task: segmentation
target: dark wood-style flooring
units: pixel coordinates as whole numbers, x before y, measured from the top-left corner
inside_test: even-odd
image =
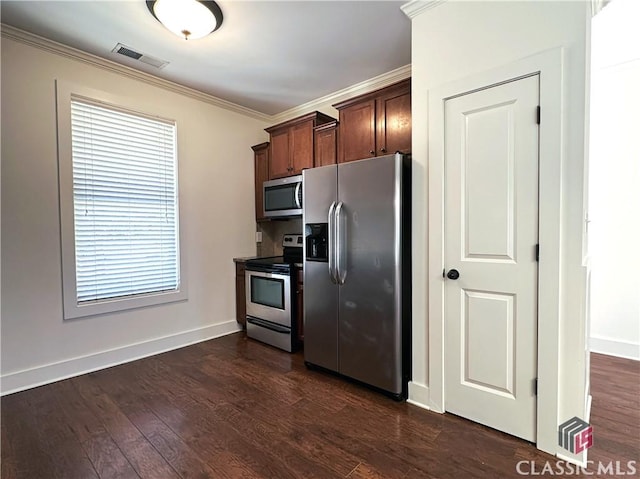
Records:
[[[301,353],[290,355],[248,339],[240,333],[1,398],[1,479],[195,478],[490,478],[519,477],[515,468],[518,460],[534,461],[542,467],[545,461],[555,459],[535,449],[533,445],[460,418],[433,413],[405,403],[397,403],[381,395],[325,373],[306,370]],[[588,456],[592,461],[640,460],[640,363],[594,354],[592,358],[592,419],[595,443]]]

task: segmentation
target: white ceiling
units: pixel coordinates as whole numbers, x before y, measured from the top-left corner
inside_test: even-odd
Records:
[[[217,1],[225,16],[221,28],[209,36],[199,40],[185,41],[166,30],[150,13],[144,1],[11,1],[1,0],[1,22],[26,31],[201,91],[268,115],[273,115],[411,63],[410,21],[400,10],[403,1],[253,1],[223,0]],[[141,53],[171,62],[165,68],[159,69],[111,52],[118,42]]]

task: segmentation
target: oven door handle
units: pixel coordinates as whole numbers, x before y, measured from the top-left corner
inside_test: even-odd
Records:
[[[335,255],[336,233],[335,221],[335,217],[334,213],[336,205],[335,200],[331,205],[329,209],[328,216],[328,226],[329,230],[328,235],[328,270],[330,278],[332,283],[337,284],[337,275],[335,261],[336,260]]]
[[[266,329],[279,333],[286,334],[291,334],[291,329],[257,318],[255,318],[248,316],[246,319],[247,322]]]
[[[253,273],[263,273],[261,274],[256,274],[256,276],[279,279],[283,279],[289,277],[285,270],[281,269],[274,269],[274,267],[269,265],[259,265],[246,263],[246,271]]]

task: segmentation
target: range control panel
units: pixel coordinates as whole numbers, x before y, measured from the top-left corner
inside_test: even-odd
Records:
[[[302,248],[303,246],[303,236],[299,234],[285,234],[283,237],[283,241],[282,243],[283,247]]]

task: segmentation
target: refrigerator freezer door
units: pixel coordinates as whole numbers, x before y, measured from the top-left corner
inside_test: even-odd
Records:
[[[403,385],[402,370],[401,234],[401,215],[402,155],[390,155],[385,157],[342,164],[338,169],[338,200],[343,204],[338,219],[342,254],[338,266],[338,276],[346,280],[339,287],[339,372],[345,375],[395,394],[401,394]]]
[[[306,249],[309,242],[305,241],[304,262],[304,327],[305,335],[304,356],[306,362],[334,371],[338,371],[338,285],[333,283],[329,271],[329,262],[309,261]],[[303,222],[306,236],[308,224],[328,223],[330,206],[335,203],[337,198],[337,165],[303,170]],[[335,246],[334,238],[329,235],[328,242],[328,252],[330,256]]]

